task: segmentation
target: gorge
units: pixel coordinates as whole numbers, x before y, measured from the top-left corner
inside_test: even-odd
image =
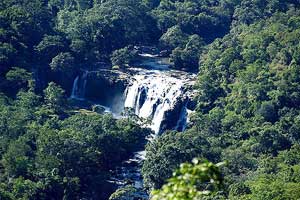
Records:
[[[165,58],[159,58],[158,56],[149,54],[140,54],[142,58],[139,63],[123,72],[113,70],[83,71],[80,75],[75,78],[70,98],[80,100],[88,100],[99,103],[102,106],[110,109],[112,114],[119,117],[125,108],[132,109],[133,113],[141,118],[146,119],[151,121],[150,128],[157,134],[161,133],[166,130],[175,130],[182,131],[186,128],[187,117],[188,113],[193,109],[193,104],[192,99],[194,94],[192,88],[195,81],[196,75],[191,73],[171,69]]]
[[[167,58],[162,58],[157,55],[141,53],[139,62],[125,72],[121,72],[112,70],[84,71],[80,75],[75,78],[70,98],[82,101],[92,101],[92,104],[102,107],[103,112],[110,113],[115,117],[123,117],[125,111],[135,115],[142,119],[149,121],[146,126],[153,130],[153,135],[148,138],[149,142],[158,135],[163,134],[164,131],[171,130],[184,131],[187,125],[189,114],[194,109],[193,100],[194,91],[192,89],[197,75],[188,72],[173,70]],[[119,167],[112,171],[111,182],[120,186],[118,187],[123,187],[129,184],[140,191],[136,195],[141,198],[147,199],[147,193],[142,191],[143,187],[141,172],[141,166],[146,154],[145,150],[140,150],[127,160]],[[93,96],[90,95],[91,86],[94,88]],[[106,76],[107,72],[110,76]]]
[[[300,0],[114,0],[0,0],[0,200],[196,200],[200,199],[259,200],[300,200]]]

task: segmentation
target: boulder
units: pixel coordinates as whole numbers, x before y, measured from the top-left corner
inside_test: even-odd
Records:
[[[98,114],[102,114],[105,113],[105,109],[106,111],[105,107],[104,107],[100,105],[93,105],[92,107],[92,111],[98,113]]]
[[[180,118],[182,113],[182,109],[185,105],[187,101],[188,100],[182,97],[176,102],[176,103],[173,108],[165,112],[164,117],[164,118],[161,123],[160,133],[161,132],[163,132],[167,130],[176,130],[177,124]]]

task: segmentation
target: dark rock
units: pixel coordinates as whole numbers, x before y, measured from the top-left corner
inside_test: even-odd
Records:
[[[170,57],[168,56],[172,53],[168,50],[163,50],[159,52],[159,57]]]
[[[117,113],[122,110],[123,106],[124,96],[123,94],[125,90],[129,80],[129,75],[123,72],[115,70],[100,70],[98,71],[93,71],[88,73],[86,87],[85,98],[95,101],[102,105],[112,108],[113,112]]]
[[[161,123],[161,127],[160,132],[163,132],[167,130],[175,130],[177,125],[178,121],[180,118],[182,111],[182,109],[185,105],[187,100],[182,97],[176,103],[173,109],[171,109],[165,112],[164,118]]]
[[[92,103],[88,101],[76,99],[73,99],[69,98],[68,100],[68,104],[72,106],[73,108],[78,109],[90,109],[92,105]]]
[[[92,111],[97,113],[102,114],[104,113],[106,109],[102,106],[100,105],[93,105],[92,107]]]
[[[103,190],[99,191],[99,189],[93,198],[90,199],[109,199],[110,195],[115,191],[116,191],[118,187],[117,184],[111,183],[107,181],[103,182],[101,185],[97,186]]]
[[[73,82],[76,77],[76,75],[78,72],[74,70],[74,71],[68,73],[58,72],[53,72],[45,76],[50,78],[51,79],[47,81],[53,81],[61,86],[65,91],[67,96],[70,96],[71,94],[73,83]]]
[[[138,101],[139,108],[141,108],[145,102],[147,97],[147,90],[144,88],[142,88],[142,93],[141,91],[139,102]]]

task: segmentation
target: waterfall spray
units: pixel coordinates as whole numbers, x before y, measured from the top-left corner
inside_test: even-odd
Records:
[[[83,100],[85,98],[85,94],[87,81],[88,72],[86,71],[84,71],[82,75],[76,77],[73,83],[72,93],[71,94],[71,98],[76,99]]]
[[[151,119],[152,123],[150,127],[157,135],[161,130],[161,126],[165,116],[165,113],[173,109],[178,101],[183,98],[185,93],[184,86],[186,84],[186,80],[173,77],[166,73],[160,71],[154,70],[150,71],[148,70],[146,74],[142,72],[139,73],[134,76],[131,84],[126,90],[126,94],[125,107],[132,108],[139,117],[147,119]],[[186,117],[181,116],[176,120],[181,120],[178,123],[182,124]]]

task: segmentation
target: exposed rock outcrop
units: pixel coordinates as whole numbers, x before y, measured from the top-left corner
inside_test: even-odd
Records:
[[[99,103],[106,106],[110,107],[113,111],[118,112],[122,110],[123,104],[123,94],[128,84],[129,80],[129,74],[120,71],[114,70],[100,70],[88,72],[86,85],[85,98]]]

